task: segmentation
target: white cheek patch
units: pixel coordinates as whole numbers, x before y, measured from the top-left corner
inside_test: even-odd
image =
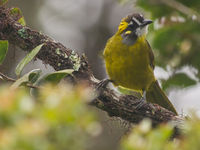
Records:
[[[128,24],[131,25],[133,24],[133,21],[132,21]]]

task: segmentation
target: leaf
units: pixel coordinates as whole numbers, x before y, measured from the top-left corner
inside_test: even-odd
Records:
[[[42,71],[40,69],[34,69],[36,70],[31,70],[37,72],[36,74],[34,73],[30,73],[28,77],[28,81],[32,84],[36,82],[40,76],[40,75]],[[36,71],[38,70],[38,72]]]
[[[26,74],[24,76],[20,78],[15,82],[11,85],[11,88],[16,88],[23,84],[29,83],[33,83],[32,84],[36,81],[37,81],[38,77],[39,78],[41,71],[40,69],[35,69]]]
[[[6,4],[8,1],[9,0],[0,0],[0,6]]]
[[[59,83],[61,79],[63,79],[66,75],[70,75],[75,71],[72,69],[64,69],[66,70],[62,70],[48,74],[38,80],[34,85],[38,86],[48,82],[51,83],[55,84]],[[37,89],[33,89],[33,87],[30,91],[31,95],[37,96],[36,95],[38,94],[38,90]]]
[[[0,66],[2,64],[6,56],[8,49],[8,41],[4,40],[0,40]]]
[[[22,17],[17,21],[23,26],[27,25],[26,24],[24,17]]]
[[[14,19],[15,17],[16,19],[21,25],[25,26],[26,24],[26,23],[21,10],[18,8],[12,8],[10,11],[10,13]]]
[[[55,84],[59,83],[61,79],[62,79],[67,75],[72,74],[74,70],[72,69],[64,69],[66,70],[62,70],[55,72],[54,72],[50,74],[48,74],[41,79],[40,78],[40,82],[39,80],[40,84],[42,83],[49,82]]]
[[[28,54],[24,57],[24,60],[23,58],[17,66],[15,72],[17,76],[20,76],[21,72],[26,65],[35,57],[40,50],[44,44],[45,43],[41,44],[36,47]]]
[[[196,81],[195,81],[188,76],[184,73],[178,73],[176,74],[171,77],[166,81],[163,81],[162,84],[163,89],[165,90],[171,86],[180,87],[185,87],[190,86],[196,84]]]

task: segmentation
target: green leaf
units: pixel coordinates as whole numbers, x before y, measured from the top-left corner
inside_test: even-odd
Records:
[[[25,26],[26,24],[26,23],[21,10],[18,8],[12,8],[10,11],[10,13],[14,19],[15,17],[16,19],[21,25]]]
[[[32,84],[36,82],[40,76],[40,75],[42,71],[40,69],[31,70],[34,72],[32,73],[30,73],[28,77],[28,81]]]
[[[22,17],[17,21],[23,26],[27,25],[26,24],[24,17]]]
[[[189,86],[195,85],[196,83],[196,81],[195,81],[188,76],[184,73],[179,73],[175,74],[166,81],[163,81],[162,84],[163,89],[165,90],[171,86],[180,87],[184,87],[182,88]]]
[[[2,40],[0,40],[0,66],[2,64],[6,56],[6,54],[8,50],[8,41]]]
[[[48,74],[45,76],[40,80],[40,84],[43,83],[49,82],[55,84],[59,83],[61,79],[62,79],[67,75],[71,75],[72,74],[74,70],[72,69],[64,69],[66,70],[62,70],[55,72],[54,72],[50,74]]]
[[[40,69],[35,69],[26,74],[22,77],[20,78],[15,82],[11,85],[11,88],[15,88],[20,87],[18,86],[28,83],[34,84],[32,83],[36,82],[40,75],[41,71]]]
[[[44,44],[45,43],[41,44],[36,47],[28,54],[24,57],[24,60],[23,58],[17,66],[15,72],[17,76],[20,76],[21,72],[26,65],[35,57],[40,50]]]
[[[0,0],[0,6],[6,4],[8,1],[9,0]]]
[[[64,78],[65,76],[70,75],[75,71],[72,69],[64,69],[66,70],[62,70],[48,74],[43,77],[42,77],[33,85],[39,86],[43,84],[48,82],[51,83],[56,84],[60,82],[60,80]],[[37,89],[33,89],[33,87],[30,91],[31,95],[37,96],[36,95],[38,94],[38,90]]]

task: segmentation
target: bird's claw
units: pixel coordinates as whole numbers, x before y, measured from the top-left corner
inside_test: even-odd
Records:
[[[98,84],[96,88],[98,91],[104,88],[108,85],[109,82],[113,82],[113,80],[109,79],[104,79],[102,80],[98,83]]]
[[[138,110],[139,109],[145,104],[146,100],[144,97],[141,97],[140,100],[137,101],[139,101],[136,107],[135,106],[135,110]]]

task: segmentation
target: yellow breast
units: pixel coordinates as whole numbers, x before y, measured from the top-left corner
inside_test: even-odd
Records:
[[[151,83],[155,80],[152,68],[150,67],[150,63],[148,50],[150,50],[147,42],[146,41],[144,36],[138,38],[135,44],[131,45],[127,45],[122,42],[122,38],[120,34],[116,34],[111,38],[109,39],[104,50],[104,56],[106,67],[107,72],[111,79],[114,80],[114,84],[118,86],[120,86],[134,90],[140,90],[147,89]]]

